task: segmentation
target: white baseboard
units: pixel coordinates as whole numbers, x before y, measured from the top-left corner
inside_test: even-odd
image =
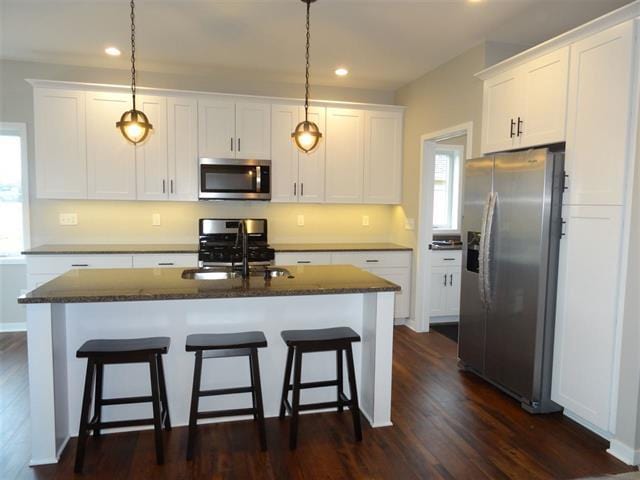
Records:
[[[635,466],[640,465],[640,449],[634,449],[616,439],[612,439],[610,443],[610,447],[607,451],[609,454],[629,465],[633,465]]]
[[[26,331],[26,322],[5,322],[7,323],[0,322],[0,333],[7,332],[21,332]]]
[[[613,437],[612,433],[604,430],[594,425],[573,412],[566,409],[563,410],[563,414],[567,417],[572,420],[606,440],[610,441]]]
[[[443,324],[459,323],[459,317],[458,315],[454,315],[452,316],[444,316],[430,317],[429,323],[432,325]]]

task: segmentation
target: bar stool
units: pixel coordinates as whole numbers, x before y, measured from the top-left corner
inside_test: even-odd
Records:
[[[169,337],[152,337],[150,338],[101,340],[88,340],[76,352],[76,358],[87,358],[87,364],[74,471],[80,474],[83,466],[86,442],[89,432],[93,430],[94,436],[99,436],[102,429],[117,428],[132,426],[154,425],[155,434],[156,463],[162,464],[164,460],[162,433],[162,425],[167,430],[171,429],[169,410],[162,359],[162,355],[168,352],[170,341]],[[151,396],[124,397],[103,399],[103,384],[104,366],[111,364],[129,364],[132,363],[149,363],[151,392]],[[153,418],[102,422],[102,406],[141,403],[152,402]],[[95,384],[94,416],[89,420],[94,374],[96,379]]]
[[[227,416],[252,415],[258,426],[261,449],[266,451],[266,436],[260,376],[258,354],[258,348],[267,347],[267,341],[263,332],[247,332],[224,334],[196,334],[188,335],[186,341],[186,352],[195,352],[195,362],[190,412],[187,451],[187,460],[192,460],[198,419],[223,417]],[[201,390],[202,359],[211,358],[245,357],[249,358],[251,385],[247,387],[241,387],[206,390]],[[233,409],[201,412],[198,409],[200,397],[226,395],[240,393],[252,393],[252,408]]]
[[[297,444],[298,417],[300,411],[337,407],[338,412],[342,412],[345,406],[349,408],[352,414],[356,441],[362,441],[362,435],[361,424],[352,348],[352,342],[360,342],[360,336],[349,327],[338,327],[334,328],[301,330],[287,330],[281,332],[281,336],[288,348],[279,416],[283,420],[287,411],[291,413],[290,436],[290,450],[295,449]],[[336,380],[309,382],[301,383],[302,357],[303,353],[336,351],[336,364],[337,376]],[[311,388],[328,387],[337,386],[337,400],[333,402],[323,402],[307,404],[300,404],[300,390]],[[346,352],[347,368],[351,398],[347,398],[343,392],[343,352]],[[293,384],[290,383],[292,366],[294,366],[294,375]],[[288,393],[292,389],[292,404],[288,400]]]

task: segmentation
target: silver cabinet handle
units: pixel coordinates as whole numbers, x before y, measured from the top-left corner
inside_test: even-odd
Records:
[[[294,185],[293,192],[294,196],[296,196],[297,192],[297,182],[294,182],[293,187]]]
[[[301,182],[301,196],[304,196],[304,184],[305,183]]]
[[[367,259],[366,262],[369,263],[377,263],[380,261],[377,259]]]
[[[234,150],[234,140],[232,136],[230,139],[230,151],[233,152]]]
[[[452,286],[453,285],[452,281],[453,283],[453,276],[454,275],[450,274],[449,286]]]
[[[309,264],[312,262],[310,261],[297,261],[298,264]]]
[[[453,261],[456,259],[454,258],[443,258],[444,261]]]
[[[444,279],[444,285],[446,288],[447,284],[447,274],[445,274],[443,275]]]
[[[73,264],[70,266],[75,267],[87,267],[90,265],[88,264]]]
[[[172,262],[159,262],[158,265],[161,266],[172,266],[175,264]]]
[[[162,184],[162,190],[163,194],[166,193],[166,180],[163,179]]]
[[[172,180],[174,179],[170,180],[170,193],[173,194],[174,192],[174,180]]]
[[[240,152],[241,150],[241,140],[239,137],[237,140],[237,144],[238,146],[237,151]]]

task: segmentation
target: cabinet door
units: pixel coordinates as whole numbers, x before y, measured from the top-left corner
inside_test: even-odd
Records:
[[[516,122],[520,109],[520,99],[521,91],[518,70],[514,69],[487,80],[484,83],[483,106],[482,153],[501,151],[513,149],[516,144]]]
[[[135,147],[136,163],[136,177],[137,183],[136,196],[137,200],[167,200],[169,188],[168,182],[167,137],[167,103],[165,97],[147,96],[141,96],[137,98],[137,107],[148,116],[153,128],[146,140]]]
[[[236,154],[236,158],[263,159],[267,160],[271,158],[271,105],[264,103],[236,103],[236,141],[237,145]]]
[[[111,199],[132,200],[136,198],[136,183],[135,146],[124,138],[119,129],[116,128],[116,123],[124,112],[132,108],[130,95],[117,93],[87,92],[87,133],[86,137],[87,149],[88,199]]]
[[[303,203],[320,203],[325,201],[325,146],[326,138],[322,138],[315,150],[307,154],[303,152],[298,151],[298,177],[300,184],[299,197],[299,201]],[[308,113],[309,120],[317,124],[321,133],[325,134],[326,128],[326,109],[323,107],[310,107]],[[304,108],[300,106],[299,118],[304,119]]]
[[[36,88],[34,92],[35,146],[35,158],[37,197],[55,199],[87,199],[87,180],[85,116],[85,93],[65,90]]]
[[[448,315],[447,310],[447,288],[449,269],[438,267],[436,268],[432,268],[429,287],[430,295],[430,316],[437,316]]]
[[[561,243],[553,366],[552,399],[572,412],[604,430],[609,430],[610,398],[613,376],[619,282],[621,231],[622,227],[622,207],[584,206],[565,207],[563,216],[567,223],[565,227],[566,235]]]
[[[177,201],[197,201],[199,189],[198,166],[198,158],[197,101],[191,97],[180,98],[168,97],[167,102],[167,122],[168,168],[169,182],[168,191],[170,200]]]
[[[571,48],[571,59],[565,168],[568,174],[568,193],[565,197],[565,203],[575,205],[622,205],[625,191],[625,173],[629,155],[629,121],[632,104],[633,22],[629,21],[573,44]]]
[[[272,138],[271,142],[272,152],[271,187],[271,202],[296,202],[298,197],[298,151],[290,137],[298,122],[298,106],[288,105],[272,105],[271,112],[271,120]]]
[[[364,203],[385,204],[397,204],[401,202],[402,148],[402,114],[398,112],[389,112],[367,111],[365,115],[364,140]]]
[[[199,131],[199,157],[214,158],[235,158],[235,103],[229,100],[213,99],[202,99],[198,101]]]
[[[459,315],[460,311],[460,299],[461,291],[460,287],[461,275],[460,267],[451,269],[450,268],[447,274],[448,284],[446,288],[446,315]]]
[[[522,96],[523,104],[522,111],[517,113],[521,122],[517,127],[520,148],[555,143],[565,140],[566,111],[568,84],[569,56],[569,47],[565,47],[527,63],[521,69],[523,88]]]
[[[402,290],[400,292],[396,292],[395,298],[394,318],[408,318],[410,315],[410,287],[411,289],[409,269],[403,268],[369,268],[364,270],[366,270],[376,275],[400,286]]]
[[[308,264],[321,265],[328,265],[332,263],[331,258],[331,252],[283,252],[281,253],[276,253],[276,257],[275,260],[277,265],[304,265]]]
[[[326,166],[325,197],[327,203],[361,203],[363,198],[363,168],[364,156],[363,152],[364,112],[359,110],[335,108],[327,108],[326,129]]]
[[[190,267],[194,268],[198,266],[198,254],[138,254],[133,256],[133,268],[162,268],[185,267]]]

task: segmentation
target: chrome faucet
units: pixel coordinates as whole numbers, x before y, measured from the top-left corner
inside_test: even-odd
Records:
[[[235,248],[238,248],[241,240],[242,243],[242,277],[246,279],[249,277],[248,244],[248,237],[247,224],[245,219],[243,219],[238,222],[238,227],[237,231],[235,244]]]

